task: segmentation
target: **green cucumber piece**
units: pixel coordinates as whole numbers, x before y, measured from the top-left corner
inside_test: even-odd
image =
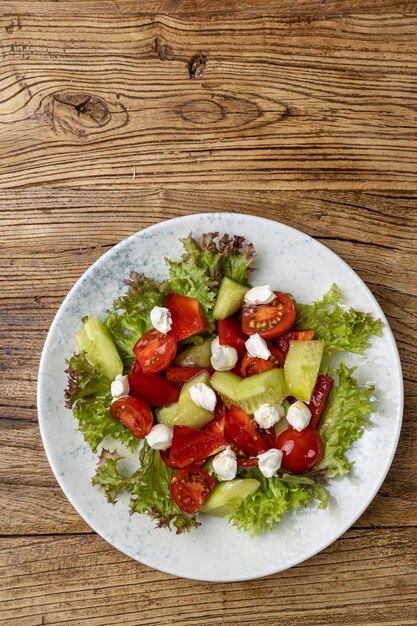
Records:
[[[226,405],[236,404],[237,400],[235,392],[237,387],[243,379],[237,375],[227,371],[222,372],[218,371],[211,377],[210,383],[213,388],[222,398]]]
[[[214,418],[214,412],[212,412],[197,406],[191,398],[189,389],[195,384],[200,383],[210,384],[210,375],[206,372],[202,372],[183,384],[179,399],[176,403],[161,408],[156,411],[157,421],[169,427],[176,425],[182,425],[200,429]]]
[[[265,372],[248,377],[242,380],[236,388],[235,392],[236,404],[248,414],[253,414],[258,407],[264,403],[268,403],[272,405],[281,403],[288,394],[289,396],[283,369],[274,368]]]
[[[242,502],[255,493],[260,486],[260,482],[255,479],[233,479],[235,480],[226,481],[218,484],[208,498],[200,508],[200,512],[220,517],[225,517],[235,512]]]
[[[183,349],[178,355],[175,360],[175,364],[185,367],[211,367],[211,343],[214,337],[210,337],[200,345],[190,345]]]
[[[280,434],[291,427],[289,423],[285,417],[279,420],[274,426],[275,435],[278,437]]]
[[[106,326],[95,316],[91,316],[83,320],[83,324],[77,334],[77,340],[79,351],[85,352],[88,359],[92,364],[100,368],[108,379],[112,381],[119,375],[123,373],[123,364],[112,338]]]
[[[289,391],[289,394],[305,402],[309,402],[315,385],[321,362],[323,353],[323,345],[322,341],[312,340],[310,341],[291,341],[288,353],[285,360],[284,369],[285,376]]]
[[[217,320],[222,320],[228,317],[238,311],[242,305],[245,293],[247,292],[249,288],[234,281],[225,276],[222,282],[219,289],[213,312],[213,318]]]

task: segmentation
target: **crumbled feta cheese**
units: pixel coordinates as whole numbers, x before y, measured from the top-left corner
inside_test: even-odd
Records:
[[[281,466],[282,459],[283,455],[282,451],[274,448],[272,448],[265,452],[258,455],[259,460],[258,465],[260,471],[265,477],[270,478],[276,475],[277,471]]]
[[[244,297],[244,303],[253,305],[266,304],[272,302],[276,297],[274,293],[271,289],[269,285],[264,285],[260,286],[256,286],[252,288],[247,291]]]
[[[269,403],[265,403],[257,408],[254,414],[254,419],[258,424],[262,428],[270,428],[276,424],[281,418],[285,416],[285,411],[282,405],[270,405]]]
[[[145,438],[150,447],[157,450],[164,450],[170,447],[172,442],[172,430],[164,424],[155,424],[152,428],[148,435]]]
[[[151,310],[150,315],[151,323],[155,329],[164,334],[167,334],[171,330],[172,324],[172,317],[170,311],[165,307],[156,306]]]
[[[193,402],[199,407],[209,411],[214,411],[216,404],[217,399],[215,393],[211,387],[204,383],[196,383],[189,388],[190,396]]]
[[[249,355],[255,357],[263,359],[268,360],[271,355],[265,340],[257,333],[249,337],[249,338],[245,343],[246,348]]]
[[[237,473],[237,463],[236,456],[233,450],[229,447],[223,451],[215,456],[212,462],[213,468],[217,475],[220,480],[230,480],[234,479]]]
[[[129,379],[127,375],[117,375],[115,379],[111,384],[111,394],[113,399],[117,399],[121,397],[129,395],[130,388],[129,383]]]
[[[290,425],[298,431],[300,431],[307,427],[310,421],[312,415],[310,410],[306,404],[300,400],[297,400],[295,403],[291,404],[287,411],[286,418]]]
[[[226,371],[232,369],[236,364],[238,360],[238,355],[236,349],[230,346],[226,346],[220,345],[218,337],[215,337],[211,343],[211,364],[214,369],[218,371]]]

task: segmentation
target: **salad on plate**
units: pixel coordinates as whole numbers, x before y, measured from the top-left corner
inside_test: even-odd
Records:
[[[181,241],[185,251],[179,260],[166,259],[170,278],[161,282],[134,271],[126,281],[128,290],[117,299],[102,321],[94,316],[85,317],[77,334],[78,352],[68,359],[66,405],[72,410],[87,445],[100,456],[92,482],[113,505],[122,491],[130,494],[130,513],[148,514],[161,527],[175,528],[178,534],[203,524],[201,513],[226,518],[228,522],[252,535],[274,529],[286,513],[312,502],[324,509],[328,501],[326,486],[329,479],[345,475],[352,469],[346,453],[362,433],[372,412],[373,386],[361,386],[343,359],[343,353],[365,354],[373,335],[381,335],[382,321],[345,306],[339,286],[333,284],[320,300],[307,304],[296,302],[290,294],[279,291],[279,271],[276,285],[250,285],[250,274],[254,267],[255,249],[241,237],[208,233],[196,238],[191,235]],[[123,455],[102,445],[105,440],[124,445],[138,457],[138,468],[128,476],[121,468]]]

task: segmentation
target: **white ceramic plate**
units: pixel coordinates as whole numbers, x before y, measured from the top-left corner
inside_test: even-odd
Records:
[[[383,313],[368,288],[349,266],[328,249],[305,234],[280,223],[247,215],[223,213],[205,213],[166,221],[135,234],[110,250],[88,269],[64,300],[49,331],[41,359],[38,386],[38,403],[41,434],[50,465],[65,495],[88,524],[109,543],[132,558],[159,570],[188,578],[212,581],[233,581],[250,579],[276,573],[304,561],[340,537],[364,511],[376,494],[391,464],[400,432],[403,402],[402,373],[396,345]],[[328,510],[319,510],[313,505],[287,516],[275,531],[253,539],[230,526],[224,520],[202,515],[202,526],[188,534],[177,535],[167,530],[155,529],[153,520],[141,515],[128,516],[128,497],[121,497],[113,508],[91,484],[97,459],[84,442],[71,412],[64,407],[63,390],[66,386],[65,361],[76,349],[75,335],[80,325],[80,318],[88,313],[102,316],[113,300],[125,289],[124,280],[131,270],[142,271],[156,279],[166,276],[164,256],[175,258],[181,253],[178,238],[214,230],[242,235],[254,243],[258,254],[255,271],[251,278],[253,284],[269,284],[285,292],[291,292],[298,301],[310,302],[319,297],[335,282],[340,286],[348,304],[381,317],[386,324],[383,337],[375,339],[365,358],[349,357],[348,362],[358,364],[357,372],[361,382],[376,384],[377,412],[372,415],[372,427],[368,428],[349,454],[355,465],[350,475],[330,483],[330,502]]]

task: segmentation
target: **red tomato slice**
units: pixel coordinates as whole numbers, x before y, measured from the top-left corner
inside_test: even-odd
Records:
[[[130,391],[131,395],[140,398],[146,402],[151,406],[164,406],[177,401],[179,397],[179,390],[175,387],[162,376],[155,374],[144,374],[138,362],[139,361],[135,361],[129,379]]]
[[[153,425],[153,415],[149,406],[143,400],[130,396],[116,399],[111,405],[111,413],[113,418],[123,423],[129,431],[132,434],[139,439],[141,439],[148,435]]]
[[[249,456],[255,456],[260,453],[266,451],[268,447],[265,441],[259,433],[252,419],[241,409],[235,405],[232,405],[229,410],[226,416],[225,427],[225,436],[227,441]]]
[[[257,333],[265,339],[270,339],[281,335],[290,329],[294,323],[296,315],[295,307],[291,298],[288,295],[275,291],[276,298],[271,303],[260,305],[244,305],[242,309],[242,331],[248,335]]]
[[[209,432],[186,426],[174,425],[173,430],[173,437],[170,451],[171,461],[181,468],[206,458],[219,452],[227,447],[226,442],[220,437]]]
[[[238,354],[239,358],[242,358],[246,352],[245,341],[247,340],[247,336],[242,332],[240,322],[234,317],[230,317],[223,320],[219,320],[217,323],[218,336],[220,345],[227,345],[235,348]]]
[[[204,330],[209,326],[203,312],[200,304],[196,299],[178,294],[172,293],[167,296],[166,305],[170,312],[172,317],[172,326],[170,331],[177,341],[179,341]]]
[[[268,449],[274,448],[276,442],[277,436],[273,427],[266,429],[260,429],[260,431],[259,431],[261,435],[265,441],[268,447]]]
[[[282,467],[287,470],[296,473],[304,473],[310,471],[323,457],[323,444],[320,434],[312,428],[308,427],[301,431],[291,428],[284,431],[279,435],[274,446],[283,452]]]
[[[285,356],[279,349],[274,346],[269,345],[268,347],[271,352],[271,355],[268,360],[262,359],[245,354],[242,361],[240,373],[242,377],[246,377],[264,372],[274,368],[282,368],[285,361]]]
[[[203,430],[211,433],[220,437],[224,440],[225,432],[225,422],[227,410],[225,405],[222,399],[218,397],[215,409],[215,415],[213,420],[204,426]]]
[[[171,480],[170,488],[172,497],[177,506],[182,510],[189,514],[193,514],[197,513],[199,509],[214,489],[216,485],[216,481],[205,470],[198,467],[191,467],[182,469],[175,473]]]
[[[201,372],[206,371],[212,375],[215,371],[214,369],[210,368],[188,367],[176,366],[169,366],[166,371],[166,378],[170,381],[178,385],[182,385],[189,380]]]
[[[329,376],[320,374],[318,377],[308,406],[312,414],[309,426],[314,429],[318,428],[322,416],[329,396],[335,381]]]
[[[166,450],[162,450],[160,451],[160,455],[164,463],[169,467],[173,469],[180,469],[179,466],[174,463],[171,458],[170,453],[170,449]],[[193,465],[196,466],[200,466],[204,463],[204,459],[199,462],[194,462]]]
[[[177,343],[174,337],[170,334],[165,334],[161,333],[155,329],[151,329],[140,338],[134,346],[133,351],[142,369],[145,374],[156,374],[167,368],[169,364],[173,361],[176,355]]]
[[[285,356],[288,354],[289,346],[291,341],[308,341],[313,339],[314,335],[314,330],[305,330],[301,331],[296,331],[288,332],[279,337],[275,339],[275,343]]]

